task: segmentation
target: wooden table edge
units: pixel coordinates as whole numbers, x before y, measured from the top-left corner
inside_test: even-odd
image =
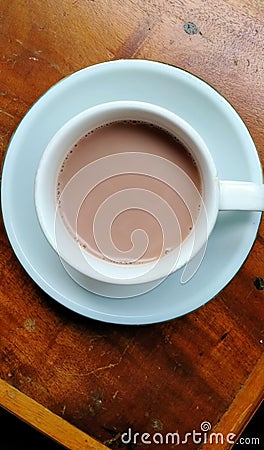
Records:
[[[104,450],[108,448],[104,445],[55,414],[8,383],[0,379],[0,406],[12,413],[19,418],[63,446],[72,450],[79,450],[83,449],[92,450]],[[263,392],[264,354],[258,361],[254,369],[234,399],[230,407],[224,414],[212,431],[214,433],[221,433],[225,438],[229,433],[233,433],[238,437],[242,432],[263,399]],[[225,441],[224,443],[217,446],[219,450],[225,450],[233,447]],[[202,450],[212,450],[212,443],[208,442],[202,446]]]
[[[213,429],[212,432],[216,434],[218,433],[222,435],[226,438],[229,433],[234,433],[237,439],[241,434],[263,400],[264,394],[264,384],[263,380],[264,368],[264,354],[259,359],[253,370],[237,394],[227,411],[225,412],[220,420]],[[227,450],[233,447],[233,445],[224,440],[224,443],[217,445],[217,450]],[[212,450],[212,443],[209,441],[200,448],[203,450]]]
[[[0,379],[0,406],[7,410],[45,435],[67,448],[73,450],[105,450],[107,447],[90,436],[69,423],[66,420],[55,414],[37,402],[7,383],[7,382]]]

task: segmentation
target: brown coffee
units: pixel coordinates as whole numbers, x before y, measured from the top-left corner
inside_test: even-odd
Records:
[[[118,121],[98,128],[86,134],[71,148],[61,166],[57,182],[57,199],[59,203],[59,212],[69,230],[86,250],[93,255],[119,263],[141,263],[155,260],[177,247],[190,234],[199,213],[202,185],[200,173],[196,164],[186,147],[167,131],[147,123],[136,121]],[[78,207],[78,217],[72,217],[72,204],[76,199],[80,186],[84,194]],[[61,194],[67,191],[64,199]],[[198,194],[192,195],[195,190]],[[87,182],[87,188],[83,185]]]

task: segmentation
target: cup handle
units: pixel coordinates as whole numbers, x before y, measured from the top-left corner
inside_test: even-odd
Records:
[[[234,181],[230,181],[220,180],[220,199],[219,210],[237,210],[260,211],[264,211],[264,184],[259,184],[252,182]]]

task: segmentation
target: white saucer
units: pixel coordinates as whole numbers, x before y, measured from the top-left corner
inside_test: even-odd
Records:
[[[64,79],[53,87],[35,103],[21,122],[10,143],[4,165],[2,177],[2,207],[5,226],[12,246],[22,265],[36,283],[49,295],[68,308],[87,317],[107,322],[123,324],[145,324],[159,322],[183,315],[203,305],[215,296],[235,275],[245,260],[254,242],[262,214],[255,212],[224,212],[220,213],[214,230],[210,238],[204,259],[198,271],[187,284],[180,284],[181,270],[170,276],[159,286],[146,294],[124,299],[103,297],[84,290],[71,279],[61,264],[59,259],[47,242],[39,226],[35,212],[33,199],[35,174],[40,157],[46,145],[54,133],[70,118],[90,106],[113,100],[139,100],[157,104],[167,108],[181,116],[197,129],[207,143],[217,166],[220,179],[229,179],[262,182],[262,173],[258,155],[250,135],[237,113],[223,97],[203,81],[180,69],[160,63],[143,60],[119,60],[96,65],[82,70]]]

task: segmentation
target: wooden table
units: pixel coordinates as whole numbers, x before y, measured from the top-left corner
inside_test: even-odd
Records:
[[[100,323],[75,314],[53,301],[31,280],[14,255],[1,221],[0,293],[0,404],[67,447],[73,449],[132,448],[121,443],[121,435],[131,427],[133,432],[154,434],[178,431],[181,435],[192,430],[199,430],[202,422],[209,421],[215,432],[239,435],[260,403],[263,396],[264,292],[264,225],[262,221],[253,249],[240,271],[218,296],[200,309],[183,317],[164,323],[139,327],[131,327]],[[264,100],[264,3],[260,0],[123,0],[8,0],[0,2],[0,147],[2,161],[13,132],[32,104],[54,83],[78,69],[103,61],[124,58],[143,58],[163,61],[190,71],[205,80],[229,99],[246,124],[256,144],[260,158],[264,161],[264,129],[263,122]],[[198,445],[188,441],[188,449],[214,448],[206,443]],[[154,448],[157,444],[148,445],[138,442],[133,448]],[[227,441],[216,448],[231,448]]]

